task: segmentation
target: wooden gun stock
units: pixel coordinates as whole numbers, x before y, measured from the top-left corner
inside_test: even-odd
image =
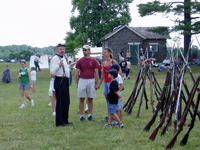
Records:
[[[187,132],[183,138],[180,144],[181,145],[183,146],[187,144],[188,139],[190,131],[193,129],[195,120],[197,113],[199,104],[200,96],[200,92],[198,92],[198,95],[195,107],[193,116],[191,122],[190,126]]]
[[[164,112],[160,122],[152,133],[149,137],[149,139],[150,139],[154,140],[157,134],[159,129],[162,125],[164,122],[169,109],[173,99],[174,95],[175,94],[179,84],[180,79],[181,81],[181,76],[179,76],[178,81],[175,86],[175,88],[174,88],[172,93],[168,101],[167,106],[166,106],[164,111],[162,112]]]
[[[149,131],[149,130],[155,121],[155,120],[160,109],[161,102],[163,101],[165,94],[167,85],[170,79],[170,74],[171,74],[168,70],[167,75],[163,88],[162,92],[157,104],[155,113],[154,113],[152,118],[149,122],[145,127],[143,130],[144,131]]]
[[[190,96],[188,100],[188,102],[183,113],[182,117],[181,117],[178,131],[176,132],[171,140],[167,145],[165,148],[168,149],[173,147],[179,133],[181,132],[186,119],[186,117],[188,113],[188,111],[190,107],[194,97],[196,91],[199,84],[200,79],[200,75],[197,79],[197,80],[194,85],[191,91]]]

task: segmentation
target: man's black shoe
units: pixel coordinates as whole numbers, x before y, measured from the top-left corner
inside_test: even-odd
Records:
[[[67,125],[73,125],[73,123],[72,122],[68,122]]]
[[[86,121],[84,117],[81,117],[80,120],[82,122]]]
[[[64,126],[62,127],[67,126],[69,125],[65,123],[61,125]]]
[[[88,116],[88,120],[91,121],[95,121],[91,115],[89,118]]]

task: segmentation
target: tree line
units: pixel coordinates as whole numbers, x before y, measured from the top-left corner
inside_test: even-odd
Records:
[[[55,54],[55,50],[54,46],[42,47],[44,48],[33,47],[26,45],[11,45],[7,46],[0,46],[0,59],[5,59],[3,60],[9,59],[13,59],[17,58],[17,60],[24,59],[29,60],[31,55],[34,55],[38,53],[38,54],[43,55],[53,55]]]

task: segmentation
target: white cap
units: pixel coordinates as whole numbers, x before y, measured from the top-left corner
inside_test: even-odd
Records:
[[[90,46],[88,45],[84,45],[82,48],[89,50],[90,50]]]

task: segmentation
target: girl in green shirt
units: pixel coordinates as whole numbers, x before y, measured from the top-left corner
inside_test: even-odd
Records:
[[[31,106],[34,106],[34,102],[31,98],[29,94],[30,86],[32,89],[32,83],[30,73],[30,69],[26,68],[26,61],[24,60],[23,59],[20,63],[22,68],[19,70],[19,74],[18,78],[20,78],[19,88],[21,97],[21,102],[22,104],[20,108],[24,108],[25,107],[24,100],[24,93],[25,95],[30,102]]]

